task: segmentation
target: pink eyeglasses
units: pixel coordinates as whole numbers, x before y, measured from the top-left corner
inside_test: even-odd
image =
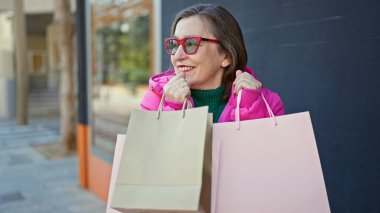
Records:
[[[165,44],[166,50],[169,55],[175,55],[175,54],[178,49],[180,45],[182,45],[184,52],[188,55],[196,54],[197,51],[202,40],[203,41],[216,43],[220,43],[220,41],[213,39],[204,38],[202,37],[192,36],[190,37],[186,37],[182,39],[172,38],[166,38],[165,40]]]

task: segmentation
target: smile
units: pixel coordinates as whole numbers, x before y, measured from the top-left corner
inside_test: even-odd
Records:
[[[186,66],[180,66],[179,68],[178,66],[178,71],[181,72],[188,72],[195,68],[196,67]]]

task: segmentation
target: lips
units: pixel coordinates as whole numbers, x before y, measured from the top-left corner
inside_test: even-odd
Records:
[[[195,68],[196,67],[191,66],[179,65],[181,66],[176,66],[178,67],[178,71],[181,72],[188,72]]]

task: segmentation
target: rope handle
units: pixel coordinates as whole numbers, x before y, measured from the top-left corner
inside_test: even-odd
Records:
[[[185,111],[186,109],[190,109],[193,108],[192,104],[188,98],[189,97],[186,97],[182,106],[182,110],[181,108],[182,114],[182,118],[186,117],[185,116]],[[160,117],[160,115],[163,110],[163,105],[165,97],[165,93],[163,93],[161,99],[159,107],[157,113],[157,121]]]
[[[240,128],[240,106],[242,93],[243,89],[241,89],[238,93],[237,99],[237,103],[235,111],[235,115],[236,129],[239,130]],[[277,126],[278,124],[275,116],[269,105],[266,100],[263,94],[260,91],[260,94],[265,104],[269,115],[273,120],[274,125]]]

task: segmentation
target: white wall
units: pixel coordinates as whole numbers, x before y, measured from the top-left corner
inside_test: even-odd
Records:
[[[4,11],[0,13],[0,118],[8,118],[14,116],[15,110],[14,111],[15,105],[15,79],[14,68],[15,70],[14,61],[14,43],[12,27],[12,20],[8,12]]]
[[[13,1],[15,0],[0,0],[0,9],[13,9]]]
[[[13,57],[14,49],[13,45],[14,45],[12,26],[12,19],[8,17],[8,13],[6,12],[0,12],[0,78],[5,78],[10,79],[14,78],[13,70],[14,68],[14,64]]]
[[[25,12],[27,14],[29,14],[50,13],[54,11],[54,8],[55,0],[24,0],[24,4]],[[17,0],[0,0],[0,9],[9,9],[13,10],[14,6],[14,1],[19,1]],[[76,7],[76,1],[74,0],[70,0],[71,6],[71,11],[75,11]]]

